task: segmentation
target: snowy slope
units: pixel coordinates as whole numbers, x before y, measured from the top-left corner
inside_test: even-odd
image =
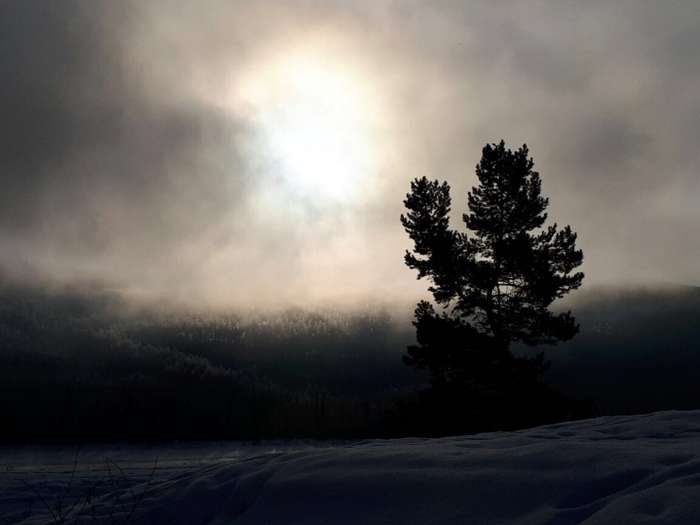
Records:
[[[246,454],[231,455],[196,467],[184,468],[129,488],[105,493],[90,507],[90,514],[105,523],[128,523],[207,524],[437,524],[557,524],[700,523],[700,411],[657,413],[643,416],[611,417],[537,428],[519,432],[486,434],[438,439],[408,439],[366,442],[334,447],[316,447],[282,451],[246,449]],[[18,516],[7,523],[39,523],[40,509],[32,516]],[[139,495],[135,510],[123,504],[132,491]],[[20,496],[13,494],[16,508]]]

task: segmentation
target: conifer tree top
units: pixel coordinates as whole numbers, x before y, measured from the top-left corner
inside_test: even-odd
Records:
[[[511,342],[520,341],[528,344],[553,343],[573,337],[579,328],[570,313],[554,314],[548,309],[553,302],[581,285],[583,273],[575,270],[582,264],[583,254],[576,246],[576,235],[569,226],[559,229],[555,223],[546,227],[548,199],[541,194],[541,180],[526,145],[512,152],[503,141],[484,146],[476,172],[478,183],[467,195],[468,212],[463,215],[466,231],[452,230],[449,221],[451,207],[450,186],[446,183],[424,177],[414,180],[404,203],[408,212],[400,218],[415,248],[405,254],[406,265],[418,271],[418,278],[427,278],[431,283],[430,290],[438,304],[455,319],[489,337],[496,347],[507,348]]]

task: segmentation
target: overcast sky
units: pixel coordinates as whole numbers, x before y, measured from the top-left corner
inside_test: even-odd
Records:
[[[134,292],[216,304],[259,304],[409,300],[426,288],[402,263],[408,242],[398,220],[411,178],[423,175],[450,181],[456,218],[461,214],[483,144],[504,139],[512,148],[527,142],[551,201],[550,218],[579,232],[588,283],[666,281],[700,283],[700,146],[700,3],[696,1],[537,2],[391,1],[133,1],[16,0],[0,2],[0,263],[8,273],[69,282],[95,280]],[[319,99],[345,128],[324,138],[316,148],[279,123],[304,121]],[[295,166],[278,157],[289,142],[307,150]],[[331,170],[318,159],[337,149],[346,157]],[[324,171],[324,178],[308,179],[299,164]],[[307,71],[298,87],[296,70]]]

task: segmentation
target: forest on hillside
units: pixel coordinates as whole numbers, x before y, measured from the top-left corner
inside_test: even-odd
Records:
[[[79,289],[5,285],[0,292],[0,415],[4,422],[3,442],[208,439],[341,438],[435,434],[416,409],[428,376],[401,363],[401,356],[416,337],[409,320],[386,309],[343,311],[282,310],[276,313],[163,313],[147,307],[135,308],[116,292],[87,292]],[[688,287],[644,289],[603,289],[582,292],[574,301],[582,329],[577,339],[546,351],[551,364],[544,381],[570,398],[589,404],[598,415],[693,407],[700,394],[695,372],[700,364],[696,343],[700,338],[700,290]]]

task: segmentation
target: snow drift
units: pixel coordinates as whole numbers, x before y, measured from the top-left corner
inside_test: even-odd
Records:
[[[340,446],[322,446],[278,451],[253,447],[245,454],[224,457],[201,466],[188,468],[131,490],[141,493],[138,508],[125,513],[122,503],[127,489],[105,493],[94,504],[84,522],[96,519],[106,523],[171,524],[470,524],[561,524],[700,523],[700,411],[686,412],[664,412],[641,416],[608,417],[505,433],[494,433],[436,439],[375,440]],[[15,523],[42,523],[37,515],[18,519]],[[82,520],[77,509],[67,522]]]

